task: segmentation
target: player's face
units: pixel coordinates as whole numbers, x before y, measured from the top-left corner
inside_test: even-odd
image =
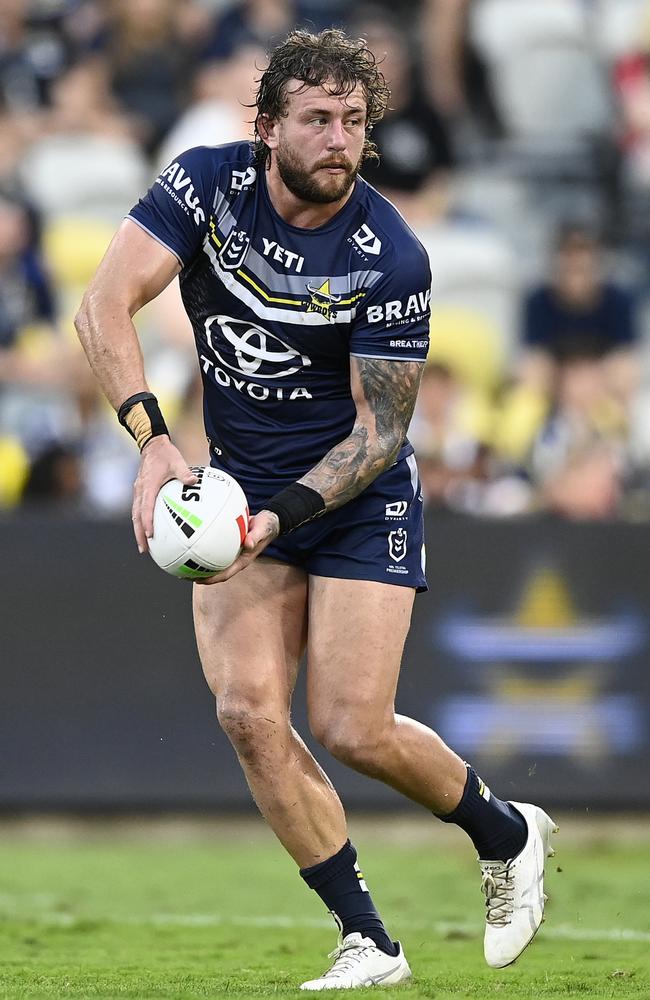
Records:
[[[276,144],[273,152],[281,179],[292,194],[304,201],[326,204],[338,201],[348,193],[359,170],[365,137],[366,103],[360,84],[348,97],[333,96],[326,87],[307,87],[299,81],[291,81],[287,93],[288,99],[287,114],[278,121],[275,130]]]

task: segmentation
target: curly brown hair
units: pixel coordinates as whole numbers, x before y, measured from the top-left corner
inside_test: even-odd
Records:
[[[377,149],[370,139],[372,128],[383,116],[391,94],[373,54],[362,39],[352,39],[341,30],[332,28],[315,34],[302,30],[294,30],[271,52],[269,64],[260,79],[255,103],[256,109],[254,151],[258,163],[263,164],[268,160],[269,150],[258,130],[259,117],[267,117],[274,120],[286,116],[288,99],[286,90],[287,84],[292,78],[301,81],[308,86],[319,87],[325,84],[333,96],[348,97],[360,83],[367,103],[366,136],[362,152],[362,159],[378,159]]]

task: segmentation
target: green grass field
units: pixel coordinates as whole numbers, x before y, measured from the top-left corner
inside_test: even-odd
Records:
[[[318,898],[304,887],[292,863],[258,821],[115,821],[105,824],[46,820],[0,824],[0,998],[164,998],[170,1000],[211,997],[298,996],[296,984],[323,971],[335,939],[333,927]],[[534,943],[515,966],[501,971],[489,970],[482,961],[482,904],[471,846],[461,833],[427,820],[416,821],[353,820],[351,829],[369,885],[392,933],[401,938],[415,976],[410,985],[378,991],[382,997],[477,998],[650,998],[650,826],[639,819],[577,825],[564,819],[546,881],[550,898],[547,919]]]

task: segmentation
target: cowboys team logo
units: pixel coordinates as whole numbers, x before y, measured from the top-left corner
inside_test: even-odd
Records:
[[[239,268],[245,259],[250,243],[250,239],[244,230],[233,230],[228,236],[219,252],[219,259],[225,270],[235,270]]]
[[[310,295],[310,302],[306,311],[319,313],[329,320],[335,319],[331,314],[331,309],[342,301],[342,295],[337,295],[330,292],[330,280],[328,277],[319,288],[307,282],[306,288]]]
[[[401,562],[405,557],[407,553],[407,542],[408,534],[405,528],[399,528],[388,533],[388,546],[390,558],[396,563]]]
[[[207,318],[205,322],[206,338],[220,364],[237,373],[258,380],[283,378],[294,374],[311,365],[310,358],[291,347],[275,335],[253,323],[233,319],[227,316],[216,315]]]

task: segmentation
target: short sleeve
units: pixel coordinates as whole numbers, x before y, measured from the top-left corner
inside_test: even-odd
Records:
[[[145,196],[138,202],[127,216],[156,239],[179,259],[182,266],[187,265],[202,244],[207,230],[209,211],[212,201],[212,189],[216,180],[209,147],[197,147],[180,155],[161,172]]]
[[[431,276],[427,254],[417,243],[408,253],[393,256],[381,278],[372,285],[357,311],[350,337],[350,355],[389,360],[426,361],[429,344]]]

